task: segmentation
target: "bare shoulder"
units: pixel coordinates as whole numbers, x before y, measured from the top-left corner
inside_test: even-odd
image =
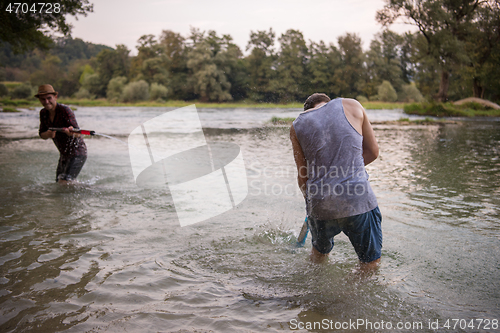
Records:
[[[355,118],[362,119],[363,119],[364,115],[364,109],[363,107],[357,100],[348,98],[343,98],[342,101],[345,113]]]

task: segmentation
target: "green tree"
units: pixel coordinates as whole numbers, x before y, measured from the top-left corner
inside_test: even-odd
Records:
[[[398,96],[398,100],[402,102],[413,103],[417,102],[422,102],[425,100],[421,93],[416,86],[414,82],[409,83],[411,84],[407,84],[402,86],[402,90]]]
[[[168,95],[168,91],[167,87],[157,83],[152,83],[150,86],[150,100],[164,100],[166,99]]]
[[[1,1],[0,14],[0,41],[11,45],[14,51],[19,53],[30,50],[36,47],[44,49],[48,49],[52,41],[49,35],[51,31],[68,35],[71,30],[71,25],[66,22],[67,16],[88,15],[86,14],[93,11],[93,5],[87,0],[62,0],[55,2],[44,3],[45,9],[40,6],[39,1],[27,0],[20,3],[22,8],[16,8],[15,2],[5,1]],[[25,3],[29,10],[22,10]],[[43,15],[38,14],[43,9]],[[47,10],[50,4],[51,10]]]
[[[116,49],[103,49],[97,56],[96,62],[97,64],[97,73],[99,76],[100,82],[99,89],[94,92],[89,89],[90,92],[102,97],[106,96],[106,90],[109,82],[112,78],[120,76],[128,77],[130,67],[129,52],[130,52],[125,45],[117,45]]]
[[[0,83],[0,97],[7,96],[9,93],[8,88],[2,83]]]
[[[378,87],[377,90],[378,88],[377,100],[382,101],[390,102],[394,102],[397,100],[398,96],[396,91],[389,81],[384,80]]]
[[[93,74],[89,74],[85,76],[82,82],[82,86],[81,87],[88,91],[90,95],[97,96],[103,96],[102,89],[102,80],[97,72]]]
[[[355,34],[347,33],[347,34],[338,38],[340,59],[341,61],[340,65],[336,70],[333,77],[333,93],[337,96],[351,97],[353,98],[359,95],[363,92],[367,79],[366,69],[364,66],[364,54],[361,45],[361,39]]]
[[[276,67],[277,77],[270,82],[270,88],[277,92],[281,101],[290,101],[301,100],[306,93],[304,91],[306,87],[306,62],[308,54],[308,50],[302,33],[297,30],[290,29],[280,36],[278,40],[281,46],[277,61]]]
[[[387,0],[384,8],[377,12],[377,20],[385,26],[392,24],[398,19],[403,18],[405,22],[415,25],[424,37],[426,42],[425,54],[436,62],[440,72],[440,84],[436,99],[445,102],[448,98],[448,92],[450,80],[450,74],[459,64],[468,62],[469,58],[465,48],[465,42],[469,37],[473,22],[477,17],[477,10],[488,1],[470,0],[423,0],[419,1],[407,0]]]
[[[163,30],[159,42],[162,49],[163,59],[165,59],[165,64],[168,75],[168,81],[166,85],[170,97],[176,99],[189,99],[190,93],[188,86],[188,81],[187,52],[185,42],[185,38],[179,34],[169,30]]]
[[[309,75],[309,83],[306,87],[307,96],[315,92],[322,92],[328,95],[334,95],[333,79],[336,69],[340,67],[341,59],[338,49],[332,44],[326,46],[322,40],[319,43],[311,42],[309,48],[310,59],[307,66]]]
[[[66,67],[70,65],[73,61],[85,59],[89,59],[98,55],[103,49],[114,50],[111,47],[99,44],[93,44],[82,40],[78,38],[72,38],[69,36],[67,37],[62,37],[54,38],[53,42],[54,42],[53,46],[50,50],[49,53],[58,57],[61,59],[61,66]]]
[[[150,58],[143,61],[141,69],[141,74],[140,78],[143,79],[150,84],[155,83],[155,82],[163,85],[167,85],[169,80],[169,76],[168,69],[166,65],[164,57],[156,57],[154,58]]]
[[[430,100],[434,99],[439,88],[440,82],[440,66],[436,60],[426,55],[427,43],[423,35],[417,34],[414,39],[413,46],[414,51],[415,67],[416,68],[415,73],[414,80],[418,88],[425,97]]]
[[[491,97],[500,95],[500,64],[498,55],[500,40],[500,1],[487,1],[477,9],[477,19],[473,21],[470,36],[466,41],[465,48],[469,56],[470,62],[465,65],[462,73],[465,79],[472,83],[473,97],[484,98],[489,91]]]
[[[156,40],[154,35],[148,34],[150,35],[144,35],[139,38],[137,42],[138,42],[137,51],[138,49],[138,55],[132,59],[131,63],[130,74],[131,78],[137,78],[144,79],[141,75],[143,68],[143,64],[146,60],[154,58],[161,56],[162,52],[162,48],[160,44]]]
[[[89,64],[85,64],[81,70],[81,74],[79,78],[79,82],[81,86],[82,85],[84,80],[87,75],[94,74],[95,72],[93,68]]]
[[[368,96],[372,96],[372,87],[380,85],[382,81],[386,80],[398,91],[402,91],[402,86],[405,82],[409,82],[408,78],[403,76],[403,69],[405,66],[402,61],[401,52],[403,41],[403,37],[389,30],[386,30],[381,33],[377,34],[370,44],[370,49],[366,54],[366,64],[370,79],[369,83],[370,88],[366,87],[365,92],[370,89],[370,93],[367,93]]]
[[[270,102],[278,99],[275,92],[271,90],[270,83],[275,77],[276,73],[274,69],[276,58],[277,58],[274,52],[275,32],[270,27],[269,31],[251,31],[250,36],[250,40],[247,45],[246,50],[252,50],[245,60],[247,64],[249,78],[248,79],[249,94],[252,99],[258,101]]]
[[[119,100],[122,94],[127,81],[127,78],[122,76],[118,76],[110,80],[107,86],[107,91],[106,96],[108,100]]]
[[[144,101],[149,99],[149,86],[146,81],[142,80],[132,82],[128,84],[124,87],[123,92],[121,97],[122,101],[127,102]]]
[[[55,87],[59,86],[59,82],[63,77],[63,72],[60,66],[61,60],[57,56],[49,55],[42,61],[41,69],[36,71],[30,75],[30,82],[35,86],[37,86],[48,83],[54,85]]]
[[[234,67],[237,60],[235,52],[228,52],[238,46],[231,43],[231,36],[225,35],[221,38],[216,35],[215,31],[209,31],[207,35],[203,32],[196,29],[192,29],[190,38],[193,43],[193,47],[188,51],[188,61],[187,65],[192,74],[191,79],[191,84],[195,93],[199,96],[201,101],[222,101],[233,100],[230,93],[231,85],[228,76]]]

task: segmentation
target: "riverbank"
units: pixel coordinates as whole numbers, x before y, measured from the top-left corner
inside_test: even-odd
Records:
[[[495,109],[488,106],[475,102],[468,102],[460,104],[454,103],[437,103],[433,102],[419,103],[409,103],[368,101],[361,103],[366,110],[391,110],[400,109],[409,115],[414,115],[438,117],[500,117],[500,109]],[[194,104],[199,108],[218,109],[297,109],[302,110],[303,104],[297,102],[285,103],[259,103],[252,101],[245,101],[218,103],[211,103],[195,101],[181,101],[177,100],[165,101],[146,101],[130,103],[123,103],[101,99],[78,99],[58,98],[60,103],[75,107],[79,106],[90,107],[158,107],[179,108]],[[0,100],[0,109],[4,110],[8,109],[13,110],[21,108],[28,109],[37,110],[41,107],[39,102],[35,98],[31,99],[15,99],[5,98]],[[283,120],[279,119],[274,121],[290,123],[290,119]]]
[[[487,104],[483,104],[476,102],[469,102],[461,103],[458,101],[454,103],[446,102],[448,103],[438,103],[434,102],[426,103],[414,103],[405,105],[403,109],[406,114],[425,116],[442,117],[500,117],[500,109],[495,109]]]
[[[303,104],[298,102],[286,103],[258,103],[251,101],[228,102],[222,103],[210,103],[195,101],[146,101],[131,103],[124,103],[109,101],[105,99],[77,99],[59,98],[58,101],[63,104],[90,107],[183,107],[194,104],[199,108],[241,108],[288,109],[292,108],[303,109]],[[18,108],[38,108],[40,105],[36,99],[25,99],[13,100],[5,98],[0,100],[0,106],[12,106]],[[384,109],[402,109],[408,103],[374,102],[366,102],[362,104],[365,109],[373,109],[377,110]]]

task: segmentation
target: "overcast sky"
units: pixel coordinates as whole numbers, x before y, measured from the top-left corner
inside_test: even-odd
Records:
[[[132,54],[137,54],[137,41],[142,35],[152,34],[158,37],[162,30],[171,30],[187,37],[192,26],[206,31],[215,30],[219,36],[226,34],[231,35],[235,43],[245,52],[251,31],[267,30],[272,27],[278,37],[289,29],[295,29],[302,32],[306,41],[325,42],[337,44],[337,38],[347,32],[359,34],[363,43],[363,48],[367,49],[375,34],[382,30],[382,26],[375,21],[376,11],[384,7],[384,0],[254,0],[248,1],[226,0],[90,0],[94,5],[94,12],[85,17],[80,16],[78,20],[68,19],[74,26],[71,36],[90,42],[114,47],[118,44],[124,44],[130,49]],[[408,25],[394,25],[391,29],[400,33],[412,28]]]

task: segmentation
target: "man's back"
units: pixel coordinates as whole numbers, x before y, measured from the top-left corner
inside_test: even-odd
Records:
[[[313,110],[300,114],[293,124],[296,136],[307,163],[307,189],[308,213],[318,218],[325,219],[339,218],[361,214],[373,209],[377,206],[376,198],[371,189],[365,169],[364,152],[365,141],[363,136],[364,110],[349,100],[336,99]]]
[[[306,199],[308,217],[307,223],[312,235],[311,261],[320,262],[327,257],[334,245],[334,237],[342,232],[348,236],[362,264],[361,269],[375,269],[380,261],[382,244],[382,232],[381,227],[382,217],[368,179],[364,166],[370,163],[378,157],[378,147],[373,130],[362,106],[356,100],[344,99],[331,100],[328,96],[322,93],[315,93],[308,97],[304,104],[304,111],[294,122],[290,129],[290,137],[298,173],[298,184]]]

